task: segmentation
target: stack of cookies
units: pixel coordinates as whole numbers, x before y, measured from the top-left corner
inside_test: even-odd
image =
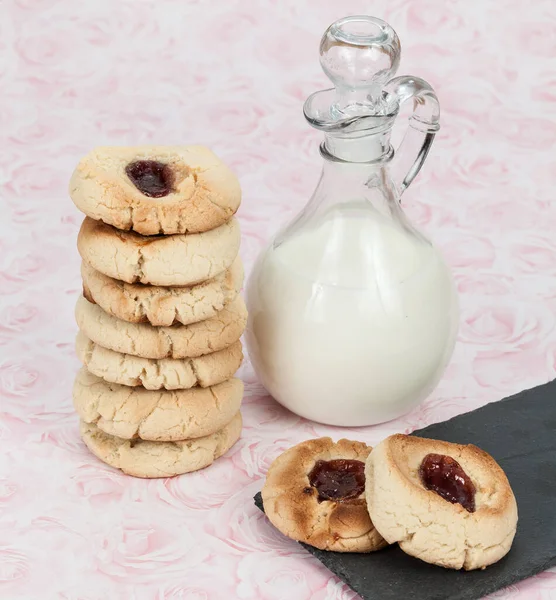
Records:
[[[131,475],[142,477],[166,477],[201,469],[226,452],[240,437],[242,422],[239,410],[243,394],[243,382],[233,377],[243,359],[240,338],[246,325],[247,311],[239,292],[243,282],[243,268],[239,258],[240,230],[234,215],[242,198],[237,177],[208,149],[196,146],[179,147],[109,147],[96,149],[79,163],[70,181],[70,195],[77,207],[87,215],[78,236],[78,247],[82,260],[83,296],[77,301],[76,314],[79,332],[75,349],[84,367],[78,374],[74,388],[74,405],[81,419],[81,434],[86,445],[99,459]]]

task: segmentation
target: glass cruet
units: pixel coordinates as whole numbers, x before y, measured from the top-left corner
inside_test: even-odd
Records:
[[[325,133],[320,149],[325,164],[315,192],[302,212],[274,238],[257,260],[247,286],[247,301],[250,315],[246,335],[247,347],[254,369],[266,389],[281,404],[301,416],[329,425],[360,426],[380,423],[402,415],[425,399],[438,383],[452,354],[458,327],[458,301],[451,274],[439,251],[409,222],[402,209],[399,198],[420,170],[439,126],[439,105],[433,89],[422,79],[406,76],[393,78],[400,61],[400,42],[394,30],[382,20],[366,16],[348,16],[329,26],[320,43],[320,65],[336,87],[312,94],[304,104],[304,114],[310,125]],[[412,99],[414,108],[403,141],[395,151],[390,144],[390,133],[401,104]]]

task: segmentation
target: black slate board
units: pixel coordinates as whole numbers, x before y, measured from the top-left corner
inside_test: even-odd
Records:
[[[472,443],[490,453],[505,470],[517,499],[519,515],[518,529],[511,551],[504,559],[482,571],[469,572],[448,570],[433,566],[406,555],[396,545],[369,555],[326,552],[301,544],[365,600],[397,600],[403,598],[414,600],[474,600],[538,573],[556,564],[556,381],[546,384],[441,423],[435,424],[413,433],[415,435],[463,444]],[[257,494],[254,502],[263,511],[261,497]]]

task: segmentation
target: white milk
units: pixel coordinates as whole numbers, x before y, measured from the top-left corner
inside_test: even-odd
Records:
[[[402,226],[368,212],[366,217],[334,212],[323,218],[312,228],[299,231],[276,248],[270,248],[261,256],[250,279],[248,294],[250,317],[247,333],[249,352],[256,371],[265,387],[279,402],[299,415],[326,424],[348,426],[370,425],[398,417],[423,400],[437,384],[450,358],[456,338],[458,319],[457,298],[449,270],[436,250],[425,240],[404,230]]]

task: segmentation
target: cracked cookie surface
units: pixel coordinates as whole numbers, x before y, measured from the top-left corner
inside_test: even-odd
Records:
[[[247,317],[247,311],[242,296],[237,296],[233,301],[211,318],[200,322],[187,325],[175,325],[168,327],[154,327],[149,324],[140,324],[130,323],[116,318],[103,311],[98,305],[90,303],[83,297],[79,298],[76,305],[75,315],[78,327],[90,340],[103,347],[113,351],[151,359],[171,358],[175,359],[194,358],[221,350],[230,346],[239,340],[245,328]]]
[[[232,377],[240,367],[243,359],[242,344],[238,341],[222,350],[195,358],[177,359],[148,359],[113,351],[98,345],[79,332],[76,339],[76,354],[88,371],[108,382],[134,387],[141,386],[149,390],[165,389],[170,390],[187,389],[196,386],[204,388],[220,383]]]
[[[97,271],[85,262],[82,263],[81,270],[83,282],[83,294],[88,301],[98,304],[106,312],[122,320],[137,323],[147,322],[156,326],[169,326],[175,323],[188,324],[204,320],[214,316],[238,295],[243,283],[243,266],[240,259],[236,258],[231,267],[211,280],[193,286],[183,287],[165,287],[126,283],[112,278]]]
[[[242,423],[241,415],[239,411],[228,424],[215,433],[204,437],[176,442],[157,442],[140,440],[126,440],[109,435],[103,432],[94,424],[81,421],[80,426],[81,437],[88,448],[100,460],[113,467],[120,469],[128,475],[145,478],[170,477],[202,469],[212,464],[215,460],[223,455],[237,442],[241,435]]]
[[[470,570],[483,568],[500,560],[510,549],[516,530],[518,516],[515,498],[505,473],[492,457],[478,447],[395,434],[378,444],[367,458],[366,475],[370,483],[366,489],[367,505],[374,524],[389,543],[398,542],[403,551],[426,562],[449,568]],[[475,510],[471,512],[458,503],[451,503],[434,491],[426,489],[419,472],[424,459],[429,454],[439,454],[456,460],[475,487]]]
[[[73,400],[76,411],[83,421],[96,424],[99,429],[108,434],[124,439],[132,439],[137,438],[154,441],[177,441],[206,436],[216,432],[230,422],[240,408],[243,395],[243,383],[238,379],[233,378],[209,388],[195,387],[187,390],[167,391],[152,391],[139,387],[129,387],[104,381],[83,368],[77,374],[73,389]]]
[[[219,160],[213,152],[203,146],[140,146],[136,147],[97,147],[80,161],[71,178],[69,188],[70,196],[77,207],[92,219],[101,220],[121,230],[133,230],[144,235],[195,233],[208,231],[221,225],[230,219],[237,210],[241,201],[241,192],[238,180],[231,170]],[[158,197],[153,197],[142,192],[129,175],[128,167],[139,161],[154,162],[164,166],[170,176],[170,189]]]
[[[240,229],[237,220],[233,218],[216,228],[203,233],[182,234],[159,236],[146,236],[133,232],[121,231],[100,221],[85,217],[78,235],[77,246],[82,259],[95,270],[114,279],[130,283],[139,283],[160,286],[186,286],[193,285],[212,279],[230,268],[238,254],[240,242]]]
[[[324,550],[343,552],[369,552],[383,548],[387,544],[374,527],[367,510],[364,492],[357,497],[346,501],[319,500],[317,489],[311,485],[310,475],[318,461],[350,460],[364,462],[372,449],[364,443],[342,439],[335,443],[329,438],[320,438],[303,442],[287,450],[271,464],[261,493],[266,515],[274,526],[286,536]]]

